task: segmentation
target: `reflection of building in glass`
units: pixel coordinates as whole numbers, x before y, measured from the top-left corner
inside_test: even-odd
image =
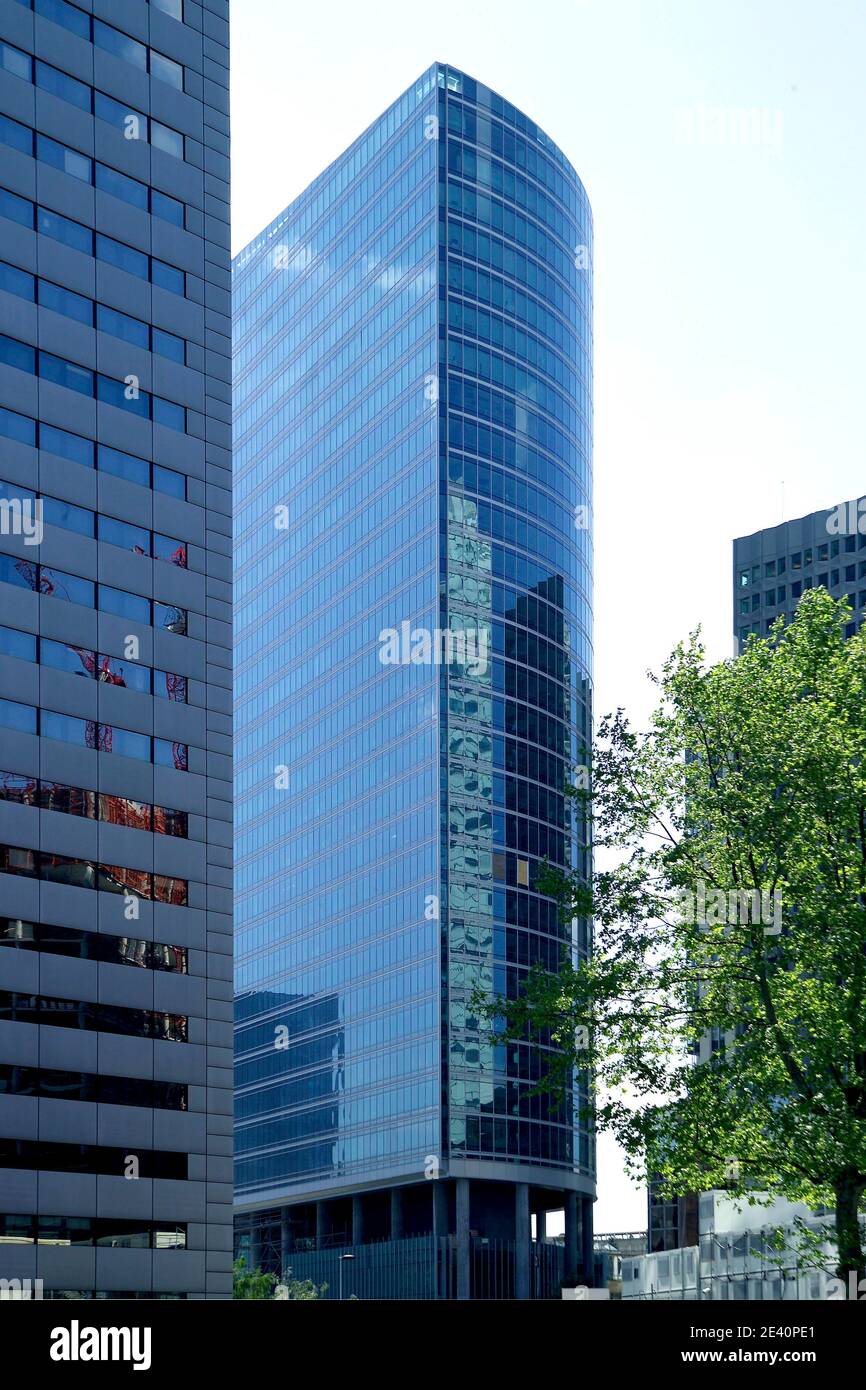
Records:
[[[338,1285],[330,1250],[352,1243],[358,1294],[530,1297],[590,1271],[595,1139],[579,1113],[586,1077],[560,1106],[533,1092],[544,1065],[541,1046],[494,1046],[475,1001],[476,991],[514,994],[530,965],[589,950],[588,922],[563,927],[536,882],[542,860],[589,870],[585,826],[572,824],[562,792],[570,765],[581,763],[590,728],[591,637],[592,223],[586,195],[568,160],[532,121],[468,75],[437,65],[428,71],[234,261],[237,629],[236,991],[251,1011],[238,1019],[239,1065],[258,1116],[237,1122],[236,1205],[245,1229],[255,1228],[300,1273]],[[257,1002],[279,992],[301,998],[291,1052],[275,1054]],[[565,1208],[565,1246],[530,1239],[531,1216]],[[341,1023],[339,1073],[331,1053],[333,1000]]]

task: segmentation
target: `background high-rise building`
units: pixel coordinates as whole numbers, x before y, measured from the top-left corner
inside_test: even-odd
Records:
[[[227,0],[3,0],[0,4],[0,923],[0,1279],[42,1279],[44,1296],[231,1296],[231,634],[230,307]]]
[[[589,869],[584,827],[571,822],[562,789],[589,736],[591,664],[592,223],[587,197],[569,161],[531,120],[470,76],[434,65],[234,261],[236,500],[236,1195],[239,1249],[256,1263],[327,1281],[331,1290],[383,1296],[559,1296],[559,1282],[591,1277],[595,1139],[578,1112],[587,1079],[559,1106],[533,1091],[545,1063],[540,1045],[495,1046],[474,1002],[476,990],[514,995],[530,965],[589,950],[588,922],[561,927],[553,902],[536,891],[541,861]],[[565,1208],[565,1243],[531,1246],[531,1216]]]
[[[836,600],[847,594],[853,617],[845,632],[849,637],[859,628],[866,613],[866,498],[845,500],[828,508],[733,540],[734,629],[735,651],[741,651],[749,634],[765,636],[780,615],[790,621],[803,592],[823,585]]]

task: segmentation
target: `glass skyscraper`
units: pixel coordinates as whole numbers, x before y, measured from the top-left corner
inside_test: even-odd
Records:
[[[588,199],[569,161],[532,121],[467,74],[436,64],[234,260],[236,823],[236,1245],[254,1264],[327,1280],[334,1297],[344,1267],[346,1294],[419,1297],[542,1296],[590,1275],[595,1139],[579,1113],[586,1077],[562,1104],[532,1093],[545,1062],[541,1045],[496,1045],[478,1007],[479,994],[514,994],[530,965],[589,950],[589,923],[560,924],[553,902],[536,891],[542,861],[588,870],[585,828],[572,820],[562,789],[590,734],[591,649],[592,227]],[[565,1209],[565,1244],[541,1242],[546,1211]]]
[[[0,869],[0,1278],[2,1290],[61,1298],[131,1297],[230,1298],[232,1290],[231,975],[231,453],[228,53],[228,0],[0,0]]]

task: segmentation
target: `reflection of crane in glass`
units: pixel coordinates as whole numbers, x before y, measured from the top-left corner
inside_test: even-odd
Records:
[[[96,654],[92,651],[73,646],[69,648],[77,655],[86,674],[90,676],[94,675],[96,671]]]
[[[186,676],[165,672],[165,679],[166,691],[169,699],[180,702],[185,702],[186,696]]]
[[[176,549],[169,556],[170,562],[180,567],[187,568],[187,559],[186,548],[183,543],[179,543]]]
[[[111,658],[107,656],[102,656],[97,673],[97,677],[100,681],[123,687],[127,685],[122,670],[113,670],[111,666]]]
[[[102,751],[112,751],[113,735],[113,730],[111,726],[97,723],[96,721],[86,720],[85,743],[86,747]]]

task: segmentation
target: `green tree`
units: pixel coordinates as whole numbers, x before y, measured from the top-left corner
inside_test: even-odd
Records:
[[[866,632],[844,639],[851,612],[820,589],[805,595],[790,626],[777,623],[768,639],[752,638],[740,657],[709,667],[697,634],[676,649],[657,679],[658,705],[646,731],[634,730],[621,710],[602,721],[588,791],[572,789],[576,813],[591,819],[594,849],[617,866],[598,869],[588,887],[574,874],[544,869],[540,886],[559,899],[565,920],[591,913],[596,921],[593,958],[554,975],[535,968],[521,997],[486,1004],[489,1024],[510,1038],[533,1036],[549,1049],[546,1087],[561,1094],[574,1066],[595,1076],[597,1126],[616,1132],[635,1175],[656,1174],[670,1193],[724,1187],[747,1201],[760,1191],[833,1208],[839,1277],[865,1274],[859,1219],[866,1183]]]
[[[233,1298],[238,1299],[257,1299],[261,1300],[272,1299],[278,1282],[276,1274],[264,1273],[259,1267],[254,1271],[247,1270],[244,1258],[240,1257],[233,1262]]]

